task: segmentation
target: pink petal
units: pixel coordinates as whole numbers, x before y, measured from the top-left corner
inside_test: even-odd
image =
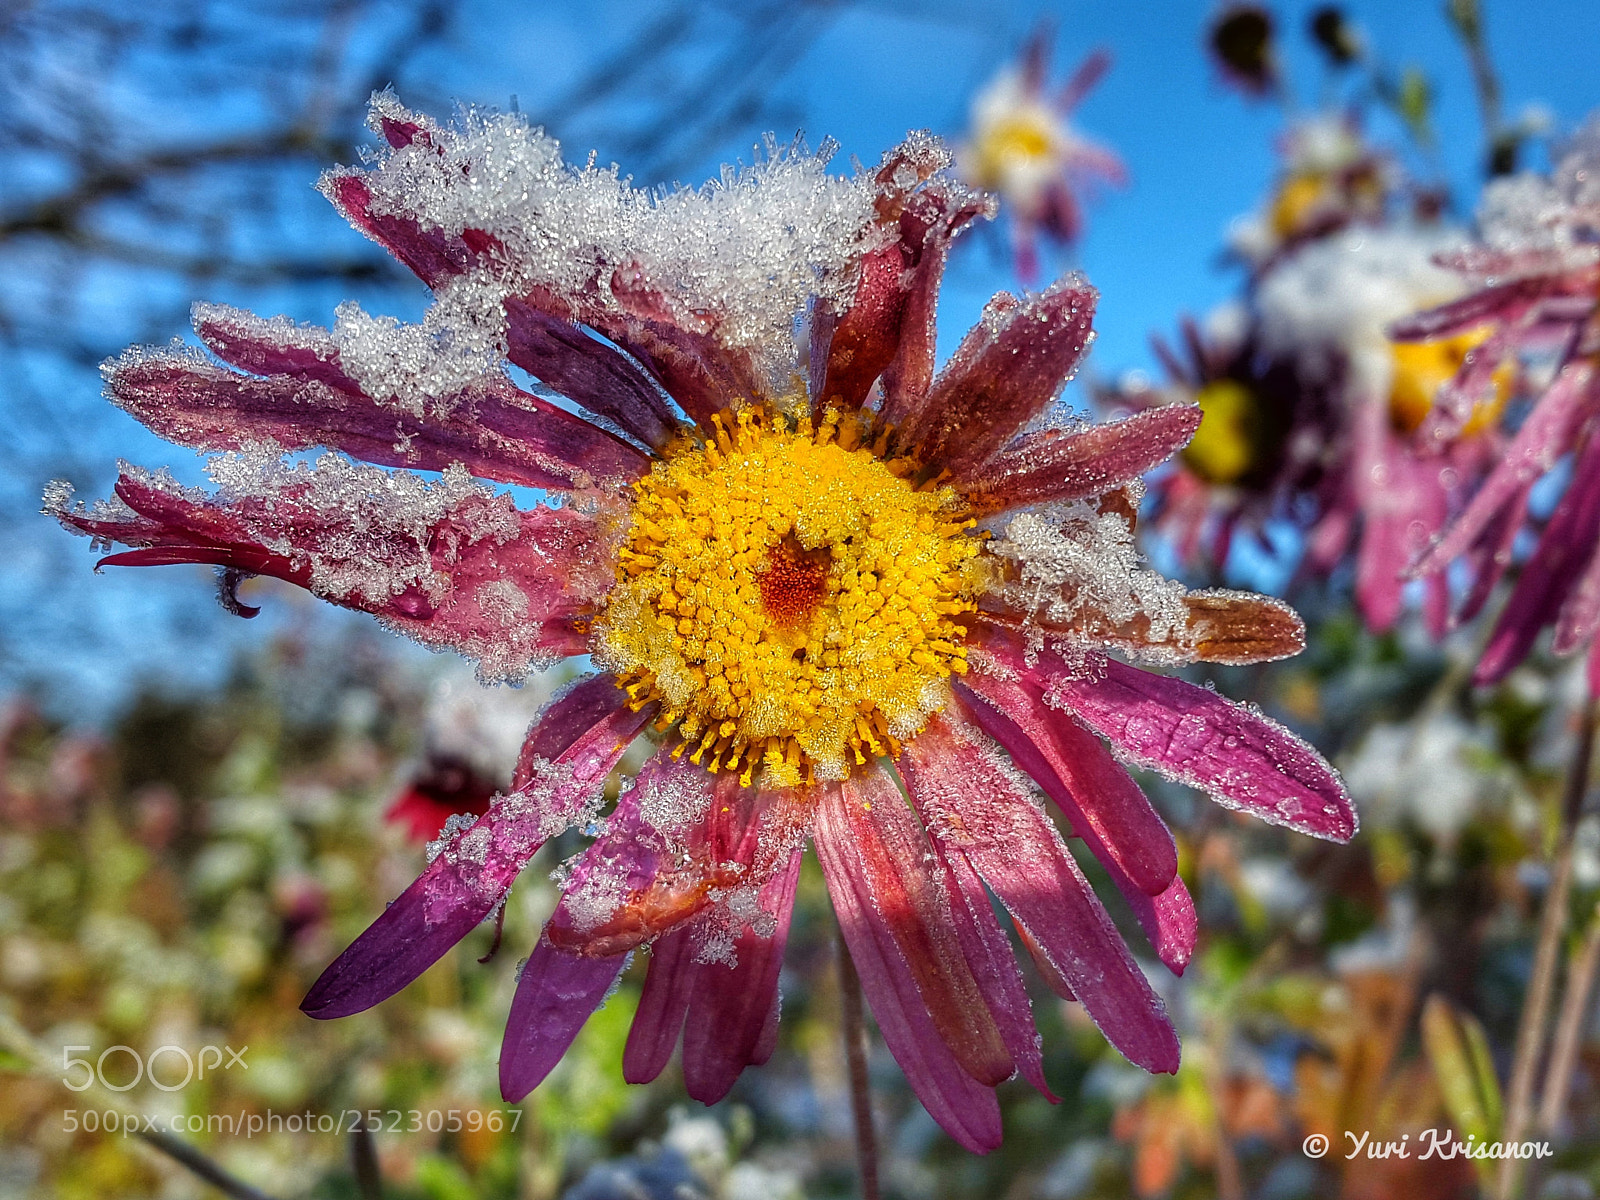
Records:
[[[322,470],[265,483],[261,494],[234,499],[202,499],[157,478],[123,473],[115,490],[134,515],[110,518],[66,510],[56,514],[71,530],[141,548],[104,559],[102,565],[162,565],[184,562],[208,563],[281,578],[341,606],[369,612],[425,644],[451,647],[486,662],[486,669],[512,677],[553,658],[587,651],[587,612],[612,583],[611,556],[594,519],[571,508],[516,510],[507,498],[474,491],[453,502],[431,525],[421,524],[405,500],[379,489],[354,494],[347,487],[332,499],[315,491]]]
[[[1499,462],[1446,533],[1417,563],[1411,574],[1422,575],[1439,571],[1473,544],[1507,503],[1513,503],[1567,451],[1594,402],[1589,390],[1594,371],[1587,362],[1566,365],[1512,439]]]
[[[1219,802],[1265,820],[1316,836],[1342,842],[1353,836],[1358,825],[1355,810],[1337,774],[1309,744],[1259,712],[1184,681],[1146,672],[1107,658],[1093,664],[1098,676],[1074,677],[1058,661],[1040,664],[1047,679],[1046,702],[1060,705],[1109,742],[1127,760],[1211,793]]]
[[[943,713],[909,744],[900,761],[910,793],[929,832],[951,852],[964,855],[1046,957],[1112,1044],[1134,1063],[1150,1071],[1175,1072],[1180,1048],[1165,1011],[1051,822],[1026,785],[1011,772],[998,754],[958,740]]]
[[[1365,521],[1357,554],[1356,600],[1369,628],[1380,633],[1392,627],[1401,609],[1405,569],[1445,523],[1448,498],[1440,481],[1440,472],[1447,464],[1439,458],[1419,459],[1389,430],[1386,407],[1367,403],[1358,416],[1354,487]]]
[[[857,892],[870,898],[882,931],[897,949],[936,1028],[957,1061],[978,1082],[992,1086],[1010,1077],[1015,1068],[968,963],[939,876],[930,871],[931,846],[893,781],[880,770],[872,769],[848,779],[839,789],[826,790],[818,805],[815,838],[836,845],[835,864],[852,875]]]
[[[1518,321],[1545,286],[1538,280],[1518,280],[1500,286],[1480,289],[1448,303],[1395,321],[1389,326],[1388,333],[1393,340],[1403,342],[1432,340],[1451,336],[1474,329],[1490,321],[1508,324]]]
[[[644,453],[571,413],[496,379],[468,386],[441,401],[440,409],[424,417],[368,397],[350,380],[338,382],[336,358],[298,370],[259,379],[203,364],[182,353],[140,351],[120,358],[108,376],[109,395],[121,407],[165,439],[206,451],[242,450],[268,440],[287,450],[326,446],[379,465],[441,470],[459,462],[478,477],[533,487],[563,489],[632,481],[649,467]],[[231,349],[240,357],[262,362],[272,356],[266,352],[241,352],[237,337]]]
[[[1143,792],[1093,735],[1077,730],[1083,740],[1074,739],[1077,753],[1064,755],[1047,732],[1037,743],[1011,718],[1028,703],[1022,689],[989,676],[969,675],[965,684],[956,686],[962,713],[1009,751],[1014,761],[1055,800],[1076,836],[1080,836],[1130,905],[1159,959],[1180,976],[1193,953],[1198,929],[1192,902],[1176,870],[1175,848],[1163,821],[1151,810],[1170,852],[1173,875],[1153,893],[1146,890],[1166,869],[1164,862],[1169,853],[1159,841],[1152,843],[1158,853],[1156,870],[1137,852],[1129,853],[1124,836],[1109,841],[1087,814],[1095,809],[1116,808],[1115,796],[1149,807]],[[972,740],[953,710],[947,710],[945,720],[968,741]],[[1072,726],[1071,719],[1057,712],[1052,725]]]
[[[844,830],[844,843],[822,828],[821,807],[838,810],[845,804],[838,784],[824,784],[815,842],[841,931],[882,1036],[922,1104],[938,1124],[965,1148],[982,1155],[999,1146],[1002,1136],[999,1107],[992,1089],[977,1082],[960,1066],[931,1019],[904,958],[876,910],[869,885],[862,876],[842,813],[828,823],[828,830]]]
[[[985,514],[1033,504],[1099,496],[1123,486],[1171,457],[1191,440],[1202,415],[1197,405],[1170,405],[1150,409],[1118,422],[1096,425],[1077,431],[1047,430],[1025,436],[1014,450],[999,453],[955,482],[975,511]]]
[[[1483,687],[1498,682],[1526,656],[1543,627],[1557,620],[1594,555],[1600,532],[1600,437],[1591,436],[1574,463],[1572,479],[1538,541],[1498,619],[1472,679]],[[1580,600],[1574,609],[1565,640],[1569,650],[1576,648],[1575,634],[1581,632],[1586,616],[1586,603]]]
[[[711,1105],[725,1097],[745,1066],[764,1060],[772,1051],[763,1045],[778,999],[778,982],[803,852],[798,848],[791,852],[787,867],[767,881],[759,893],[760,908],[778,922],[771,936],[763,936],[746,926],[734,939],[732,965],[717,961],[692,964],[693,978],[683,1042],[683,1065],[686,1089],[692,1098]]]
[[[711,776],[663,747],[646,763],[606,821],[605,832],[583,852],[564,883],[560,900],[545,928],[545,936],[558,950],[590,957],[608,957],[631,951],[664,931],[690,919],[710,905],[718,867],[688,852],[688,825],[711,804]],[[645,817],[647,809],[660,822],[677,815],[682,824],[659,828]]]
[[[670,1059],[683,1027],[695,974],[690,927],[680,926],[665,933],[652,943],[650,962],[640,999],[624,1050],[623,1075],[627,1082],[635,1084],[648,1083],[657,1077]]]
[[[980,216],[993,217],[994,201],[940,185],[936,180],[908,200],[900,217],[901,244],[911,252],[906,267],[911,272],[899,326],[899,343],[894,357],[882,372],[884,398],[880,413],[882,423],[898,426],[922,407],[934,376],[936,341],[936,308],[945,265],[953,239]]]
[[[956,474],[972,470],[996,452],[1056,396],[1077,365],[1092,338],[1091,324],[1098,294],[1079,277],[1067,277],[1042,293],[1019,302],[1003,294],[990,302],[980,323],[968,334],[925,397],[900,427],[900,446],[926,462],[943,464]]]
[[[913,250],[896,241],[864,256],[860,278],[851,304],[841,315],[823,311],[813,318],[813,353],[824,372],[813,390],[817,404],[859,410],[880,375],[893,359],[899,347],[901,322],[908,297],[906,260]]]
[[[1528,485],[1512,496],[1492,517],[1468,552],[1472,584],[1453,620],[1458,626],[1473,620],[1482,609],[1512,561],[1513,546],[1527,516],[1528,500],[1533,485]],[[1430,577],[1448,582],[1443,573]]]
[[[950,162],[948,152],[930,139],[914,138],[888,152],[874,173],[878,221],[895,235],[893,240],[864,256],[854,297],[841,313],[820,303],[812,315],[812,397],[815,405],[859,409],[882,374],[891,399],[907,381],[924,392],[932,372],[932,325],[933,306],[950,239],[987,205],[971,201],[933,176]]]
[[[600,1007],[630,957],[626,954],[608,958],[593,958],[564,954],[542,936],[523,969],[516,989],[502,1045],[499,1068],[500,1090],[504,1100],[516,1104],[538,1086],[563,1056],[589,1017]]]
[[[1077,107],[1111,67],[1112,61],[1110,53],[1102,48],[1092,52],[1087,56],[1060,90],[1055,99],[1055,106],[1061,113],[1068,113]]]
[[[525,300],[513,298],[506,301],[508,359],[553,389],[655,449],[661,450],[677,432],[678,422],[664,396],[625,356],[579,329],[569,321],[536,308]]]
[[[368,179],[361,172],[345,168],[327,172],[318,186],[353,227],[390,251],[432,289],[454,276],[465,273],[496,240],[480,229],[465,228],[460,234],[448,234],[438,228],[424,228],[415,218],[376,202]]]
[[[653,706],[634,712],[620,706],[562,748],[553,763],[520,790],[493,800],[487,813],[469,827],[455,831],[424,872],[318,979],[300,1007],[308,1014],[323,1020],[365,1010],[408,985],[494,910],[517,875],[545,841],[579,815],[643,725],[653,716]],[[557,704],[545,720],[565,724]],[[585,691],[575,705],[590,698]]]
[[[1094,735],[1081,728],[1070,715],[1047,705],[1042,681],[1029,678],[1019,655],[1007,659],[1018,674],[1015,680],[973,672],[956,690],[965,710],[1059,806],[1076,833],[1089,841],[1099,856],[1150,895],[1158,895],[1170,885],[1178,870],[1176,846],[1168,828],[1142,791]],[[985,643],[991,653],[1006,653],[996,638]]]
[[[975,871],[960,853],[947,853],[937,841],[931,847],[944,871],[944,886],[951,897],[951,913],[964,954],[1000,1032],[1006,1048],[1024,1078],[1052,1103],[1060,1102],[1047,1086],[1042,1067],[1042,1043],[1033,1020],[1030,1002],[1009,940],[995,917],[991,901]]]

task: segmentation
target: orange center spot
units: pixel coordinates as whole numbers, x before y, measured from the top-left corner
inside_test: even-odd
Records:
[[[791,536],[784,539],[770,549],[766,569],[756,575],[765,611],[776,624],[793,627],[808,621],[826,595],[828,576],[833,558],[826,547],[807,551]]]

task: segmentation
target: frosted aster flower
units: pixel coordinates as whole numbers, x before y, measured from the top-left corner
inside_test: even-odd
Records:
[[[1304,247],[1275,266],[1261,281],[1256,297],[1263,348],[1274,357],[1294,359],[1301,377],[1329,385],[1338,407],[1338,436],[1329,450],[1329,481],[1319,498],[1319,519],[1308,535],[1307,564],[1312,570],[1329,571],[1356,542],[1356,599],[1368,626],[1379,631],[1390,627],[1400,614],[1406,567],[1463,503],[1473,482],[1484,475],[1501,450],[1498,419],[1509,394],[1509,377],[1501,372],[1470,418],[1444,439],[1421,430],[1436,394],[1485,335],[1480,331],[1425,345],[1393,344],[1386,327],[1400,315],[1460,293],[1460,280],[1434,264],[1434,256],[1454,244],[1453,234],[1423,227],[1352,228]],[[1430,582],[1424,611],[1436,636],[1444,631],[1448,598],[1443,579]]]
[[[1600,117],[1592,117],[1548,179],[1527,174],[1489,184],[1478,214],[1480,244],[1440,259],[1472,284],[1467,296],[1395,323],[1391,333],[1421,350],[1463,344],[1471,349],[1438,394],[1421,431],[1425,437],[1447,441],[1495,401],[1503,380],[1519,370],[1534,405],[1461,515],[1416,564],[1416,573],[1437,578],[1453,559],[1468,556],[1473,583],[1456,616],[1461,621],[1476,615],[1509,564],[1514,540],[1529,522],[1528,499],[1535,482],[1569,454],[1573,478],[1544,528],[1496,624],[1474,677],[1480,685],[1499,681],[1526,656],[1544,626],[1553,625],[1555,653],[1568,656],[1590,646],[1590,686],[1600,695],[1600,656],[1592,647],[1600,613],[1600,440],[1594,437],[1594,418],[1600,414],[1600,388],[1595,365],[1600,349]]]
[[[1152,485],[1151,525],[1171,541],[1181,561],[1189,565],[1205,557],[1217,569],[1225,565],[1237,532],[1254,536],[1265,546],[1265,527],[1274,519],[1296,519],[1301,495],[1315,495],[1324,477],[1325,458],[1337,431],[1329,380],[1302,377],[1293,357],[1277,358],[1263,351],[1258,325],[1241,305],[1226,305],[1212,312],[1203,326],[1188,318],[1182,322],[1181,354],[1156,335],[1151,341],[1170,378],[1165,384],[1153,385],[1136,375],[1097,397],[1106,408],[1142,410],[1173,404],[1196,405],[1204,415],[1196,434]]]
[[[1264,270],[1295,247],[1327,236],[1354,224],[1381,223],[1396,182],[1391,164],[1367,143],[1353,117],[1343,113],[1320,113],[1291,124],[1278,141],[1284,164],[1274,191],[1260,212],[1235,220],[1228,239],[1234,253],[1258,270]]]
[[[1050,37],[1043,29],[1030,38],[1018,65],[1007,65],[973,98],[970,140],[957,148],[957,167],[968,182],[997,193],[1009,221],[1020,275],[1030,281],[1037,273],[1036,233],[1064,242],[1075,241],[1083,225],[1079,194],[1096,179],[1121,184],[1127,178],[1124,166],[1113,153],[1080,137],[1066,119],[1110,66],[1110,57],[1102,51],[1091,54],[1058,92],[1048,95]]]
[[[986,888],[1002,899],[1053,988],[1078,998],[1122,1053],[1150,1071],[1175,1071],[1179,1044],[1160,1002],[1078,868],[1040,796],[1054,803],[1126,897],[1164,963],[1181,971],[1197,932],[1170,834],[1121,761],[1154,767],[1267,820],[1324,837],[1349,838],[1356,817],[1339,780],[1311,748],[1252,709],[1107,656],[1111,648],[1153,662],[1258,661],[1298,651],[1303,629],[1282,604],[1233,592],[1190,593],[1139,565],[1130,534],[1136,480],[1193,433],[1194,412],[1175,408],[1100,427],[1032,429],[1089,343],[1094,291],[1074,277],[1023,300],[999,295],[944,369],[935,374],[933,310],[949,240],[987,205],[939,174],[949,158],[933,139],[915,135],[872,172],[832,178],[817,157],[781,153],[697,192],[641,195],[607,172],[563,166],[554,143],[513,116],[476,116],[444,129],[380,96],[373,119],[392,149],[368,171],[333,171],[322,186],[354,223],[416,269],[438,299],[420,328],[344,311],[332,332],[201,307],[199,335],[235,371],[188,353],[138,351],[109,366],[112,397],[167,437],[222,454],[213,496],[126,467],[113,501],[86,512],[55,492],[50,506],[71,529],[134,548],[104,561],[135,566],[194,561],[281,577],[429,643],[474,656],[486,676],[513,677],[562,655],[591,655],[598,671],[556,697],[528,733],[508,792],[441,831],[422,874],[322,976],[302,1007],[323,1019],[361,1011],[402,989],[495,910],[531,856],[561,830],[590,826],[598,840],[564,869],[561,897],[518,981],[499,1067],[503,1094],[520,1099],[544,1078],[641,946],[652,954],[623,1066],[630,1081],[654,1079],[680,1039],[689,1095],[711,1103],[775,1046],[779,970],[804,842],[814,845],[879,1029],[928,1110],[963,1146],[986,1151],[1001,1140],[994,1086],[1016,1072],[1045,1088],[1023,980]],[[603,816],[605,780],[640,734],[654,751]],[[564,493],[562,505],[520,510],[477,479]],[[389,467],[439,470],[435,481],[326,453],[312,465],[285,466],[279,452],[315,445]],[[502,371],[502,354],[589,416],[518,390]]]

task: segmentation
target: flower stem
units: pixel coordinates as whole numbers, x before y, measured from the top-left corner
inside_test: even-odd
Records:
[[[1570,966],[1544,1088],[1539,1116],[1539,1127],[1546,1136],[1556,1136],[1563,1121],[1573,1072],[1581,1045],[1585,1021],[1588,1014],[1596,976],[1600,969],[1600,906],[1597,906],[1580,952]]]
[[[142,1140],[179,1163],[200,1179],[235,1200],[271,1200],[270,1196],[232,1176],[212,1160],[186,1143],[160,1130],[147,1130],[137,1133]]]
[[[1543,1051],[1561,941],[1567,920],[1573,862],[1573,834],[1587,791],[1595,731],[1596,701],[1593,696],[1586,698],[1566,785],[1549,884],[1544,899],[1532,971],[1518,1027],[1511,1077],[1510,1095],[1500,1141],[1519,1142],[1528,1128],[1532,1111],[1534,1084]],[[1521,1175],[1521,1160],[1510,1158],[1502,1160],[1495,1193],[1500,1200],[1513,1200]]]
[[[867,1066],[863,1004],[859,979],[841,932],[837,941],[844,1043],[848,1069],[852,1110],[854,1121],[862,1200],[879,1200],[878,1161]]]

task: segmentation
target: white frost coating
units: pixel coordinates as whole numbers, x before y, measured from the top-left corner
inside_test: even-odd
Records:
[[[414,218],[424,229],[455,237],[467,228],[484,231],[502,246],[459,296],[460,283],[448,289],[423,325],[431,336],[458,339],[441,353],[463,366],[497,337],[499,299],[540,289],[613,311],[621,310],[612,290],[613,277],[639,274],[687,328],[715,329],[718,341],[751,354],[775,396],[788,393],[799,351],[794,339],[795,322],[812,294],[841,302],[854,285],[856,263],[877,233],[871,175],[840,178],[824,171],[831,147],[816,156],[769,142],[761,159],[742,169],[725,168],[720,178],[700,188],[655,192],[633,189],[614,167],[572,167],[562,161],[559,144],[518,114],[465,110],[446,128],[403,109],[391,93],[373,99],[372,116],[425,126],[428,136],[400,149],[383,149],[371,171],[334,170],[321,184],[331,195],[340,178],[359,173],[371,193],[374,213]],[[370,359],[379,375],[410,374],[417,379],[454,369],[427,359],[427,339],[396,329],[411,365],[397,373],[374,345]]]
[[[1183,661],[1188,648],[1182,644],[1188,617],[1185,587],[1144,566],[1128,522],[1119,512],[1101,512],[1090,502],[1076,501],[1022,513],[1012,518],[987,546],[988,552],[1015,564],[1015,570],[992,591],[1004,604],[1025,614],[1029,646],[1037,652],[1047,635],[1072,629],[1092,638],[1142,618],[1149,625],[1140,642],[1173,645],[1172,661]]]
[[[407,471],[393,471],[356,463],[336,453],[322,453],[313,465],[285,463],[274,447],[222,454],[209,462],[208,472],[219,487],[219,500],[229,504],[248,502],[239,515],[252,536],[269,549],[310,565],[312,591],[336,597],[358,595],[378,604],[414,585],[436,602],[444,593],[444,581],[436,578],[428,541],[436,526],[449,517],[469,544],[489,539],[501,544],[519,533],[518,517],[509,500],[474,482],[463,466],[453,464],[433,483]],[[285,535],[276,505],[285,502],[317,513],[318,535],[310,545]]]
[[[477,815],[466,813],[453,813],[447,819],[436,838],[425,845],[426,861],[431,865],[452,843],[478,820]]]
[[[1594,245],[1596,231],[1600,229],[1600,114],[1592,115],[1567,145],[1549,179],[1529,172],[1486,184],[1476,217],[1480,235],[1488,246],[1508,252],[1559,251],[1576,263],[1600,260],[1600,246]]]
[[[643,784],[639,799],[640,820],[662,834],[675,849],[681,847],[682,836],[701,822],[709,812],[713,780],[709,773],[701,771],[674,770],[653,773]]]
[[[1297,362],[1310,378],[1330,379],[1344,364],[1349,372],[1344,395],[1351,402],[1388,395],[1393,379],[1393,357],[1386,329],[1395,320],[1455,299],[1465,290],[1462,277],[1435,264],[1433,255],[1463,246],[1459,232],[1404,228],[1373,229],[1356,227],[1306,246],[1272,269],[1261,282],[1257,298],[1264,351]]]
[[[352,300],[338,306],[331,336],[345,371],[374,399],[419,417],[445,414],[438,401],[487,376],[500,376],[506,348],[502,290],[498,282],[486,273],[473,272],[438,285],[422,324],[404,324],[392,317],[371,317]]]
[[[196,302],[191,306],[191,325],[198,332],[205,326],[221,330],[235,340],[266,343],[279,348],[305,350],[324,358],[330,358],[339,348],[327,329],[307,323],[297,323],[288,316],[263,317],[247,310],[220,303]]]

